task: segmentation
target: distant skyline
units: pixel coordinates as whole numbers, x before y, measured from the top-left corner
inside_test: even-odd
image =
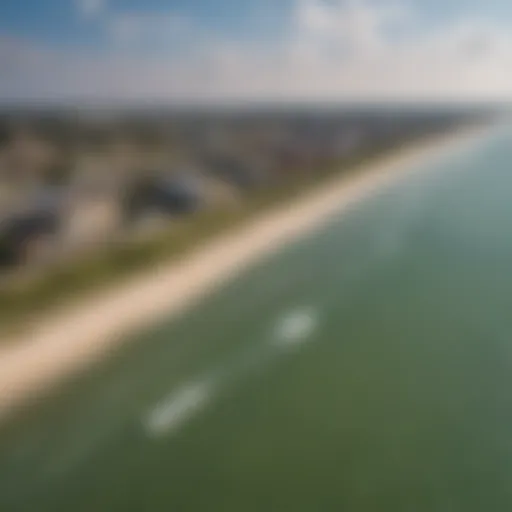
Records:
[[[277,0],[4,0],[0,4],[0,101],[70,101],[198,103],[261,101],[323,102],[360,100],[383,101],[426,100],[435,101],[512,100],[512,2],[504,0]]]

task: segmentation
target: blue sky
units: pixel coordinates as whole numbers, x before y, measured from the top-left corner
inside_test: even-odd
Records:
[[[103,11],[101,15],[114,17],[125,13],[145,15],[150,14],[155,15],[172,12],[192,20],[205,29],[239,38],[275,36],[291,8],[293,3],[288,0],[183,0],[111,0],[98,3]],[[100,24],[85,20],[81,14],[80,4],[87,4],[87,2],[68,0],[1,0],[0,5],[0,34],[19,37],[36,42],[42,42],[54,45],[66,45],[101,46],[107,44]]]
[[[179,99],[230,97],[337,96],[407,94],[419,96],[458,94],[457,85],[465,95],[497,97],[512,89],[512,77],[503,71],[512,67],[512,2],[507,0],[71,0],[0,0],[0,99],[15,96],[30,98],[68,96]],[[466,82],[475,81],[473,89]],[[486,73],[486,82],[479,77]]]
[[[104,0],[102,9],[113,14],[126,12],[144,14],[149,13],[158,14],[172,11],[193,20],[207,29],[220,32],[242,38],[255,37],[276,36],[293,7],[293,0]],[[80,13],[80,4],[85,2],[69,0],[1,0],[0,5],[0,33],[55,45],[101,45],[106,43],[99,24],[85,22]],[[422,16],[426,23],[441,23],[460,15],[473,14],[499,20],[505,18],[512,20],[512,3],[508,0],[416,0],[409,2]]]

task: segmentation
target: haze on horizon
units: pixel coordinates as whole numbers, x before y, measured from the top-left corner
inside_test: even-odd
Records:
[[[512,98],[512,5],[504,0],[491,0],[485,3],[471,0],[269,0],[48,0],[44,2],[4,0],[0,5],[0,102],[75,101],[201,103],[276,101],[310,102],[319,101],[507,101]]]

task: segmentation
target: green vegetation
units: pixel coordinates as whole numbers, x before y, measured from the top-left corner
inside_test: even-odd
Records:
[[[107,247],[84,259],[67,263],[23,284],[19,283],[0,289],[0,330],[17,330],[25,318],[42,313],[76,296],[113,283],[160,262],[177,259],[200,244],[229,229],[240,225],[264,211],[281,206],[285,202],[305,193],[333,178],[358,171],[370,159],[374,159],[401,147],[399,142],[395,147],[376,148],[332,165],[322,171],[314,173],[303,173],[284,181],[281,185],[247,195],[238,207],[225,207],[201,212],[180,221],[177,228],[175,224],[170,230],[161,232],[148,240],[136,240]]]

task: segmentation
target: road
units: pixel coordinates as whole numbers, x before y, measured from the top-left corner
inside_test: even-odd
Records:
[[[158,326],[129,343],[114,356],[0,429],[0,510],[5,511],[245,511],[456,511],[509,510],[512,506],[512,420],[511,409],[512,361],[510,299],[512,295],[512,178],[510,171],[512,130],[448,157],[427,172],[414,174],[286,248],[215,292],[178,321]]]

